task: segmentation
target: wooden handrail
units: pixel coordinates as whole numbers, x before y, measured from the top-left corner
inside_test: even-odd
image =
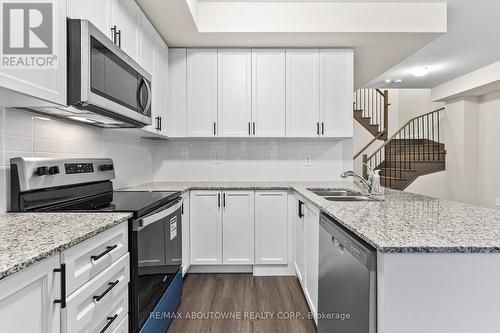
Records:
[[[379,138],[384,135],[387,130],[387,128],[386,128],[382,131],[376,136],[366,145],[352,158],[355,159],[359,156],[372,144]]]
[[[394,134],[381,146],[372,154],[368,157],[368,161],[369,160],[374,157],[377,153],[385,147],[395,138],[411,123],[416,120],[420,118],[424,118],[424,117],[434,113],[439,112],[445,109],[444,107],[439,109],[438,109],[421,115],[413,118],[408,121]]]

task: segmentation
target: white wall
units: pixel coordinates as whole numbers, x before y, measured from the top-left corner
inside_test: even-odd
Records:
[[[51,157],[111,157],[115,161],[117,178],[114,183],[116,188],[149,182],[153,180],[154,167],[151,141],[137,138],[115,130],[105,130],[98,128],[65,121],[51,119],[15,109],[8,109],[0,108],[0,212],[7,211],[9,204],[9,159],[18,156]]]
[[[432,102],[431,89],[398,89],[398,99],[399,127],[403,126],[411,119],[417,117],[421,115],[438,109],[444,106],[444,103],[436,102]]]
[[[193,139],[171,140],[165,143],[159,142],[155,146],[156,166],[156,181],[191,180],[282,180],[286,181],[295,180],[339,180],[341,171],[352,170],[352,139],[343,140],[327,139],[252,139]],[[310,160],[310,166],[304,166],[306,155]]]
[[[420,177],[406,189],[406,191],[474,204],[492,208],[500,206],[500,178],[499,173],[500,157],[499,153],[500,133],[500,92],[495,92],[481,97],[467,97],[447,102],[442,124],[443,138],[447,152],[446,161],[446,171],[426,176]]]

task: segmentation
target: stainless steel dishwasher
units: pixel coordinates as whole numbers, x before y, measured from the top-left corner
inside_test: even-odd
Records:
[[[346,230],[335,221],[322,213],[320,220],[319,245],[319,272],[318,333],[376,333],[376,250],[368,244]]]

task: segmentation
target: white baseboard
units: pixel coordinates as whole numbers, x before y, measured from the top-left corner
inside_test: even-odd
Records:
[[[188,270],[188,273],[245,273],[253,273],[253,265],[191,265]]]
[[[291,268],[287,265],[254,265],[253,268],[253,275],[256,276],[295,276],[295,274]]]

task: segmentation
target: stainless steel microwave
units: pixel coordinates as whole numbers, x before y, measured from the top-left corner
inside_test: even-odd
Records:
[[[67,19],[68,41],[68,81],[67,104],[77,109],[87,111],[108,118],[115,119],[120,123],[119,127],[142,127],[151,124],[151,111],[152,93],[151,84],[152,78],[150,74],[121,49],[107,36],[87,20],[73,19]]]

